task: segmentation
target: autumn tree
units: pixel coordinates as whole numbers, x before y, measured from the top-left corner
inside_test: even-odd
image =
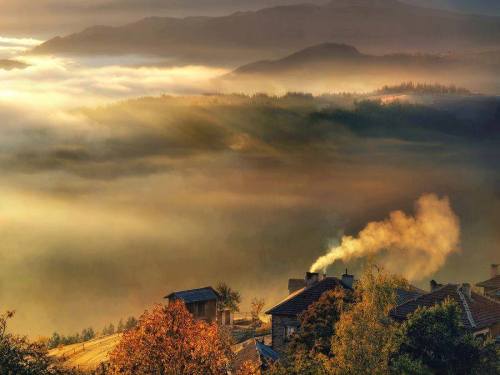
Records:
[[[392,357],[392,373],[397,374],[402,373],[412,375],[433,373],[440,374],[496,374],[500,373],[498,349],[493,342],[475,338],[463,327],[461,310],[456,302],[451,300],[447,300],[431,307],[419,308],[407,318],[400,328],[398,334],[398,352]]]
[[[224,282],[219,282],[216,288],[216,290],[220,297],[219,306],[220,309],[228,309],[233,312],[239,312],[239,305],[241,301],[241,296],[239,292],[234,290],[230,287]]]
[[[396,288],[406,286],[404,281],[374,266],[368,266],[355,287],[355,294],[356,302],[351,309],[343,313],[337,323],[331,349],[333,356],[332,364],[334,373],[341,374],[387,374],[389,370],[389,358],[397,349],[396,339],[397,325],[389,318],[389,313],[396,303]]]
[[[253,298],[251,302],[250,311],[251,317],[253,322],[260,322],[260,315],[261,315],[265,305],[265,299]]]
[[[181,301],[174,301],[167,306],[157,305],[150,311],[146,311],[140,318],[136,327],[125,332],[119,344],[110,355],[110,374],[146,375],[153,374],[184,375],[205,375],[226,374],[230,364],[231,354],[229,340],[217,325],[195,320]]]

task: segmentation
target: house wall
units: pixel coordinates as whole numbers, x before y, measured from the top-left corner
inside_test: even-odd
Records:
[[[298,319],[295,317],[290,316],[272,315],[272,347],[275,351],[280,352],[284,352],[289,341],[289,340],[286,336],[286,327],[295,327],[297,330],[300,325]]]
[[[490,329],[490,333],[493,338],[500,336],[500,322],[497,322],[497,323],[491,326]]]
[[[195,319],[204,320],[210,322],[215,322],[217,317],[217,308],[215,299],[210,301],[195,302],[185,305],[191,313]],[[200,313],[200,306],[205,306],[201,308],[205,312]]]
[[[496,294],[497,289],[495,288],[483,288],[483,294],[498,301],[500,301],[500,299]]]

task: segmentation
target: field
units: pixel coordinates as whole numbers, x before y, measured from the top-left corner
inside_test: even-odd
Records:
[[[74,344],[51,350],[49,355],[61,359],[68,367],[83,370],[90,370],[97,369],[101,363],[106,363],[109,358],[109,354],[118,343],[121,337],[121,334],[113,334],[115,335],[106,336],[82,343]]]

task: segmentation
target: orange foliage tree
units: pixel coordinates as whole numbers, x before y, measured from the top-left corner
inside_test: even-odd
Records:
[[[151,311],[147,311],[142,315],[136,328],[125,332],[119,344],[110,355],[110,374],[132,374],[136,375],[151,374],[164,374],[209,375],[226,374],[231,362],[231,351],[228,337],[217,325],[195,320],[181,301],[171,302],[167,307],[157,304]]]

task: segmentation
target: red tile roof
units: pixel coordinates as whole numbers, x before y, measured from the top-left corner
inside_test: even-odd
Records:
[[[476,284],[476,286],[482,287],[490,289],[500,289],[500,275],[497,275],[497,276],[482,282]]]
[[[434,291],[418,297],[398,306],[391,312],[391,316],[398,320],[404,320],[409,314],[413,312],[419,307],[430,307],[449,298],[457,302],[462,310],[462,320],[465,327],[472,330],[477,330],[488,327],[496,323],[500,322],[500,303],[479,294],[472,292],[470,297],[462,290],[461,286],[452,284],[447,284]]]

